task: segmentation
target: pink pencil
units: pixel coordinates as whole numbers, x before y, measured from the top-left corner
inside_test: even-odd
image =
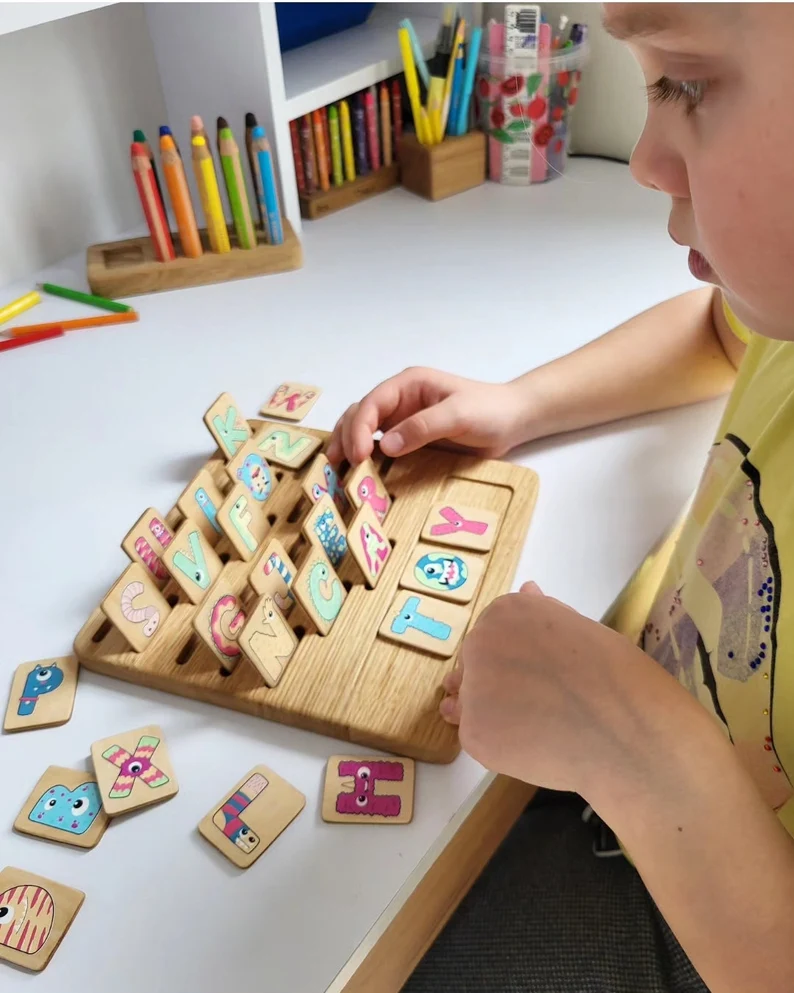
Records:
[[[371,91],[367,90],[364,96],[365,106],[365,116],[371,167],[374,172],[380,168],[380,151],[376,113],[374,96]]]

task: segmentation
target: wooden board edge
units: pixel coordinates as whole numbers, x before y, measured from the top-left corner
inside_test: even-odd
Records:
[[[499,775],[493,781],[364,958],[343,986],[332,984],[330,988],[335,993],[399,993],[429,947],[441,931],[538,789],[523,782]]]

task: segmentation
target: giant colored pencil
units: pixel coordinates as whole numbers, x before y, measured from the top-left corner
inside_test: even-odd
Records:
[[[266,231],[269,243],[275,245],[280,244],[284,241],[275,175],[270,147],[263,128],[259,126],[253,131],[253,142],[261,174],[264,191],[264,201],[263,209],[266,219]]]
[[[222,129],[219,134],[219,147],[222,166],[226,183],[227,191],[239,245],[243,250],[256,248],[257,240],[251,215],[239,151],[231,129],[227,127]]]
[[[340,129],[341,135],[346,181],[353,181],[356,177],[355,163],[353,147],[352,130],[349,106],[347,100],[341,100],[339,107]]]
[[[133,306],[117,301],[48,283],[39,284],[40,289],[50,295],[56,296],[93,306],[101,309],[119,313],[132,312]]]
[[[333,181],[335,186],[341,186],[344,182],[344,178],[342,160],[342,147],[338,111],[335,105],[331,105],[328,112],[331,148],[332,168]]]
[[[143,131],[139,129],[135,129],[133,133],[133,141],[139,143],[143,146],[150,161],[155,182],[161,200],[164,200],[163,193],[158,174],[155,161],[151,147]]]
[[[316,163],[318,172],[320,189],[323,191],[328,191],[330,187],[325,144],[325,134],[323,124],[322,116],[319,110],[312,111],[312,121],[315,144],[316,156]]]
[[[40,294],[36,291],[32,291],[13,301],[0,309],[0,324],[7,322],[40,302],[41,298]]]
[[[203,250],[185,173],[184,166],[172,135],[164,133],[160,139],[161,162],[163,166],[164,176],[176,222],[183,254],[188,258],[197,258],[203,254]]]
[[[265,229],[265,221],[261,205],[264,199],[264,192],[261,186],[261,177],[252,144],[253,140],[252,135],[254,130],[258,125],[256,117],[252,112],[247,112],[245,116],[245,141],[249,167],[251,174],[260,226]]]
[[[64,332],[62,328],[58,326],[47,330],[41,331],[22,337],[13,337],[9,339],[4,339],[0,338],[0,352],[6,351],[21,347],[41,341],[63,336]]]
[[[133,173],[146,220],[151,236],[155,256],[159,262],[167,262],[175,260],[175,253],[162,201],[155,181],[150,159],[143,145],[134,141],[131,146],[131,160]]]
[[[210,150],[204,137],[196,134],[192,139],[192,155],[194,171],[207,227],[211,248],[215,253],[228,253],[231,248]]]
[[[108,314],[100,316],[74,319],[63,321],[55,321],[35,325],[19,326],[8,329],[11,336],[15,338],[52,330],[58,328],[64,332],[78,330],[136,322],[140,319],[137,311],[131,310],[125,313]]]

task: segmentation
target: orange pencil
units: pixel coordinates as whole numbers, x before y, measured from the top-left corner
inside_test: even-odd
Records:
[[[316,157],[316,162],[320,187],[322,191],[328,191],[330,187],[327,160],[324,129],[323,126],[322,116],[319,110],[315,110],[312,114],[312,121],[315,141]]]
[[[385,83],[381,83],[379,94],[381,135],[381,145],[384,166],[392,164],[392,146],[391,123],[390,101],[388,89]]]
[[[179,237],[184,255],[189,258],[196,258],[202,255],[203,251],[183,164],[172,135],[164,134],[160,138],[161,161],[172,207],[176,220]]]
[[[139,315],[136,310],[122,313],[114,313],[95,317],[81,318],[64,321],[57,321],[40,324],[14,327],[8,330],[12,337],[24,337],[30,334],[60,329],[64,332],[76,330],[134,322],[139,321]]]
[[[150,159],[143,145],[134,141],[131,146],[131,158],[133,174],[153,244],[155,257],[162,262],[173,261],[176,257],[161,197],[158,192]]]
[[[320,110],[320,114],[322,119],[323,131],[325,142],[325,151],[326,167],[328,172],[329,180],[332,175],[332,159],[331,152],[330,129],[328,114],[328,108],[324,105]]]

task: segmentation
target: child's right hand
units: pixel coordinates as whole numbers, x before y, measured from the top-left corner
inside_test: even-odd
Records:
[[[389,457],[405,455],[433,442],[446,440],[486,458],[498,458],[521,441],[520,428],[523,410],[516,384],[488,384],[426,368],[409,368],[379,385],[358,403],[352,405],[336,424],[327,452],[329,460],[337,465],[344,457],[355,466],[371,454],[374,448],[373,433],[379,429],[384,432],[379,448]]]

